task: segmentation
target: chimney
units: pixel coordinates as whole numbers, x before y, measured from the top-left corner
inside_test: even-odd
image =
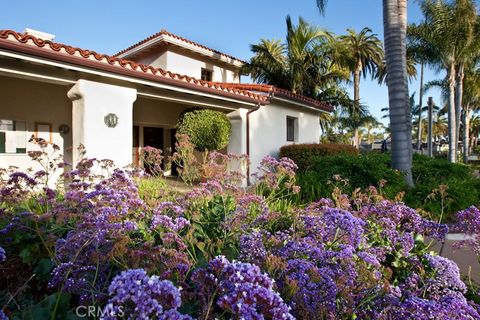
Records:
[[[24,33],[25,34],[33,36],[39,39],[53,41],[53,40],[55,37],[55,35],[46,33],[44,32],[28,28],[25,28]]]

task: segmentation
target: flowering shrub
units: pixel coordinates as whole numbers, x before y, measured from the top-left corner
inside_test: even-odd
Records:
[[[108,290],[111,297],[108,301],[105,310],[108,315],[105,319],[116,319],[118,314],[127,314],[129,319],[149,319],[153,317],[160,319],[192,319],[188,316],[181,315],[177,310],[181,305],[180,291],[169,280],[161,280],[156,276],[149,277],[143,269],[136,269],[124,271],[114,278],[111,283]]]
[[[157,177],[163,175],[163,171],[162,167],[163,159],[162,150],[152,147],[148,146],[141,149],[140,155],[141,161],[144,166],[146,171],[151,175]]]
[[[28,318],[35,314],[47,314],[49,318],[68,318],[78,305],[92,305],[101,310],[105,319],[125,318],[132,319],[376,319],[480,319],[479,307],[473,290],[462,282],[457,266],[450,260],[434,255],[424,238],[442,240],[449,228],[421,217],[415,210],[399,202],[385,200],[377,189],[356,190],[349,197],[336,188],[332,196],[301,206],[296,203],[295,164],[289,159],[264,158],[252,187],[243,188],[235,184],[243,177],[225,165],[229,157],[212,154],[212,165],[218,172],[185,194],[173,194],[166,190],[158,193],[155,200],[144,201],[137,187],[142,178],[124,170],[112,168],[108,161],[84,159],[73,169],[62,172],[62,188],[45,187],[45,174],[4,172],[0,186],[0,262],[0,304],[2,312],[11,317]],[[459,213],[465,232],[478,235],[480,221],[478,209],[473,207]],[[93,170],[98,165],[110,173],[102,177]],[[43,152],[35,157],[35,161],[46,161]],[[478,242],[475,235],[469,245]]]

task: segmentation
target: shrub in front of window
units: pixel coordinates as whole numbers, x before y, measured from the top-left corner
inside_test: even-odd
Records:
[[[232,130],[230,121],[224,113],[217,111],[205,109],[196,109],[182,114],[177,125],[178,133],[188,135],[195,146],[195,149],[199,151],[206,151],[219,150],[225,148],[228,144]]]

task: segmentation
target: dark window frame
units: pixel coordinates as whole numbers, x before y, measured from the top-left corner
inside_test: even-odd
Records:
[[[286,140],[289,142],[295,142],[297,137],[297,130],[298,122],[298,118],[290,116],[287,116],[286,119]]]
[[[205,68],[201,68],[201,80],[206,81],[213,81],[213,70]]]

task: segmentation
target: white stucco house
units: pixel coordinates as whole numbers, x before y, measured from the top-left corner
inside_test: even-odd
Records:
[[[252,173],[266,154],[276,155],[281,146],[290,143],[318,142],[320,134],[319,114],[333,110],[328,104],[268,85],[242,84],[240,70],[244,61],[165,31],[160,32],[112,56],[53,42],[54,36],[27,28],[23,33],[7,30],[0,31],[0,167],[16,166],[23,170],[33,165],[26,152],[37,147],[27,141],[34,135],[59,145],[66,161],[73,163],[80,158],[76,147],[83,143],[87,151],[86,156],[101,159],[112,159],[119,166],[137,163],[139,148],[147,145],[163,149],[168,157],[175,142],[175,126],[181,112],[187,108],[196,107],[210,108],[227,113],[232,123],[233,132],[227,152],[250,155]],[[113,118],[118,123],[114,126],[107,120]]]

